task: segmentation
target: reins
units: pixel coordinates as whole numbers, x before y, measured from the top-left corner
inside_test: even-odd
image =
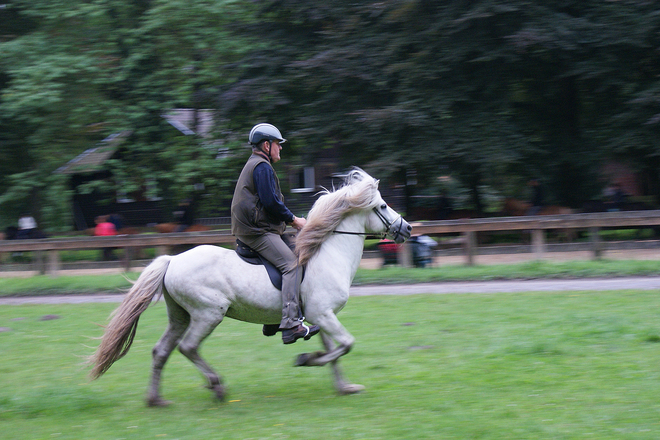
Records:
[[[386,231],[378,235],[372,233],[360,232],[341,231],[333,230],[335,231],[331,231],[336,234],[353,235],[364,235],[366,239],[367,238],[373,238],[384,239],[387,235]]]
[[[385,239],[390,232],[393,225],[403,217],[399,216],[394,222],[390,222],[379,212],[377,208],[373,208],[373,210],[386,227],[386,231],[379,234],[370,233],[362,232],[340,231],[337,230],[331,231],[336,234],[353,235],[363,235],[367,238]],[[400,233],[396,230],[396,234]]]

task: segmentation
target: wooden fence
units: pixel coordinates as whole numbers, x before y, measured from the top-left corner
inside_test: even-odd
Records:
[[[545,216],[523,216],[425,222],[413,228],[414,234],[436,235],[450,233],[462,233],[466,260],[466,264],[472,265],[477,248],[476,232],[511,231],[529,231],[531,235],[532,251],[536,258],[542,258],[546,250],[547,231],[554,230],[563,230],[567,231],[584,230],[588,231],[594,259],[602,258],[604,246],[599,231],[604,228],[627,228],[654,227],[660,225],[660,210],[612,212]],[[408,264],[407,255],[403,264]]]
[[[12,252],[36,252],[36,264],[40,273],[56,274],[60,269],[61,265],[59,256],[59,252],[65,250],[100,249],[105,248],[118,248],[123,249],[123,266],[126,271],[130,270],[133,258],[141,248],[155,248],[158,255],[167,254],[173,246],[186,245],[212,244],[217,245],[235,243],[235,238],[227,231],[212,231],[208,232],[124,235],[97,237],[82,237],[30,240],[10,240],[0,241],[0,254]]]
[[[413,228],[413,234],[436,236],[444,234],[462,234],[467,265],[473,264],[477,249],[476,233],[492,231],[530,231],[532,239],[532,249],[536,258],[542,258],[546,250],[546,232],[550,230],[589,230],[593,258],[600,258],[603,253],[603,243],[598,232],[603,228],[660,227],[660,210],[617,212],[543,216],[503,217],[422,222]],[[213,245],[234,244],[235,238],[227,231],[211,231],[207,232],[160,234],[148,234],[102,237],[84,237],[30,240],[11,240],[0,241],[0,253],[19,252],[36,252],[37,267],[41,273],[56,274],[61,267],[59,252],[65,250],[116,248],[124,249],[123,265],[125,270],[129,270],[136,250],[142,248],[156,248],[159,255],[168,253],[171,247],[181,245],[215,244]],[[412,258],[410,246],[404,245],[404,250],[401,254],[401,263],[405,266],[412,266]]]

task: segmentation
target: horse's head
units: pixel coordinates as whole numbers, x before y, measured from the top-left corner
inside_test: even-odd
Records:
[[[366,226],[367,232],[372,233],[384,233],[391,238],[397,243],[402,243],[411,236],[412,226],[407,222],[383,200],[378,187],[379,181],[375,179],[359,168],[355,167],[347,176],[346,181],[349,186],[353,186],[356,200],[363,199],[362,203],[357,203],[353,206],[359,206],[370,211],[368,215]]]
[[[374,214],[369,216],[369,221],[367,226],[371,232],[383,232],[397,243],[402,243],[411,236],[412,226],[400,215],[390,207],[381,199],[381,203],[372,209]]]
[[[398,213],[389,207],[382,198],[378,189],[378,181],[359,168],[353,168],[345,178],[345,185],[334,191],[325,190],[309,212],[306,225],[298,234],[296,246],[300,264],[305,264],[318,251],[325,240],[333,234],[344,234],[362,236],[373,234],[385,234],[393,239],[397,243],[402,243],[411,236],[412,228]],[[340,227],[349,218],[358,220]]]

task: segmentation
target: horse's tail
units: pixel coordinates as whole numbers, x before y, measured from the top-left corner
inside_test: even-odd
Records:
[[[113,363],[124,356],[129,350],[134,339],[140,315],[146,310],[156,295],[162,295],[164,277],[170,263],[172,256],[160,256],[147,266],[125,296],[120,306],[112,313],[110,322],[106,328],[97,351],[89,358],[88,363],[94,365],[90,375],[92,379],[96,379],[105,373]]]

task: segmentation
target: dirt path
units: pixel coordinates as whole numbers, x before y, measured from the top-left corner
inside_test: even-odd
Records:
[[[431,283],[414,284],[353,286],[350,292],[351,296],[394,295],[467,293],[474,293],[489,294],[507,292],[526,292],[530,291],[545,292],[572,291],[603,291],[635,289],[640,290],[660,290],[660,277],[626,277],[622,278],[590,279],[552,280],[522,280],[488,281]],[[0,297],[0,305],[45,304],[72,304],[92,302],[105,303],[120,302],[124,296],[120,294],[100,294],[96,295],[70,295],[23,297]]]

